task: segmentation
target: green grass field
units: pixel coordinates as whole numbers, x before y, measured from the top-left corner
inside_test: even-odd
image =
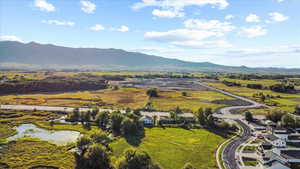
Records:
[[[37,139],[29,138],[21,138],[23,139],[18,139],[15,143],[11,143],[7,144],[8,148],[3,149],[3,152],[0,157],[0,162],[7,164],[10,168],[19,169],[25,169],[37,166],[52,166],[57,167],[61,169],[70,169],[75,167],[75,160],[72,152],[67,151],[67,146],[57,146],[48,142]]]
[[[188,95],[189,96],[182,96],[182,91],[163,91],[159,92],[159,97],[155,98],[152,98],[153,108],[157,110],[167,111],[176,109],[176,107],[180,107],[181,109],[193,111],[197,111],[200,107],[205,108],[209,107],[214,109],[226,106],[224,105],[211,103],[211,101],[218,100],[231,100],[234,98],[212,91],[186,91]]]
[[[264,87],[268,87],[268,86],[280,83],[279,81],[275,80],[262,79],[254,80],[245,80],[235,79],[225,78],[221,78],[220,81],[227,80],[225,81],[234,82],[240,83],[242,86],[246,86],[248,84],[260,84],[264,86]]]
[[[158,163],[165,169],[181,169],[184,165],[184,164],[189,162],[198,169],[209,169],[216,168],[216,162],[215,158],[217,146],[226,140],[225,139],[215,134],[203,129],[187,130],[184,129],[170,128],[163,129],[159,128],[154,128],[152,129],[146,129],[145,136],[141,141],[141,144],[137,148],[144,151],[148,152],[154,161]],[[117,158],[121,156],[124,151],[128,148],[133,147],[129,144],[128,144],[124,138],[122,138],[117,141],[111,144],[113,151],[114,158],[111,160],[116,161]]]
[[[300,104],[300,93],[296,94],[291,94],[274,92],[270,90],[261,90],[251,89],[244,87],[230,87],[225,85],[221,83],[207,83],[207,84],[216,88],[220,89],[239,95],[250,98],[251,99],[256,99],[252,97],[254,96],[253,95],[260,92],[266,94],[264,95],[268,94],[274,96],[280,96],[280,98],[271,98],[270,101],[275,102],[279,105],[272,107],[277,108],[284,110],[284,111],[293,112],[296,105]],[[253,109],[253,111],[254,113],[263,114],[264,110],[262,109]]]

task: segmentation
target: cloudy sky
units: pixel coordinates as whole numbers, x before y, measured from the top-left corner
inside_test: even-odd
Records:
[[[300,0],[0,0],[0,40],[12,40],[26,43],[32,41],[74,47],[120,48],[131,51],[135,51],[183,60],[200,62],[207,61],[219,64],[240,66],[244,65],[254,67],[300,67]]]

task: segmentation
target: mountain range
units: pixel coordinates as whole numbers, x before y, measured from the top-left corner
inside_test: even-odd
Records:
[[[189,62],[176,59],[171,59],[157,56],[134,52],[129,52],[124,50],[118,49],[80,48],[74,48],[58,46],[50,44],[41,44],[33,42],[28,43],[24,43],[13,41],[0,41],[0,69],[20,69],[24,70],[39,69],[74,70],[74,69],[78,70],[103,71],[156,71],[179,72],[237,72],[260,73],[300,73],[300,69],[274,68],[253,68],[242,66],[227,66],[215,64],[208,62]]]

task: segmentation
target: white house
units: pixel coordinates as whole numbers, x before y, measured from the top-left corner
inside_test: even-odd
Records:
[[[273,145],[275,147],[286,147],[286,143],[285,139],[283,139],[272,134],[267,135],[265,137],[266,141],[267,141]]]
[[[147,116],[144,116],[139,120],[142,121],[144,125],[153,125],[153,123],[154,123],[152,118]]]

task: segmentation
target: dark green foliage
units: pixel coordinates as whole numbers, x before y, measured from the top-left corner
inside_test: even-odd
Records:
[[[300,115],[300,105],[297,105],[295,108],[295,112],[293,113]]]
[[[93,143],[98,143],[100,144],[107,145],[110,141],[111,143],[111,139],[107,136],[107,134],[103,132],[97,131],[98,132],[93,132],[90,136],[91,139]]]
[[[83,136],[79,138],[76,143],[77,148],[81,151],[80,155],[82,156],[84,154],[88,147],[92,142],[92,141],[89,137],[85,136]]]
[[[149,97],[158,97],[158,93],[157,89],[153,88],[152,89],[148,89],[146,93]]]
[[[95,119],[96,115],[99,113],[99,109],[97,108],[93,108],[92,112],[91,113],[92,118]]]
[[[276,110],[272,110],[272,112],[268,113],[266,116],[266,118],[276,123],[280,121],[283,115],[286,114],[286,113],[278,109],[274,109]]]
[[[239,86],[237,87],[241,86],[241,84],[236,82],[232,82],[224,80],[224,81],[221,82],[227,86]]]
[[[99,127],[104,130],[105,130],[107,126],[109,123],[110,118],[109,116],[109,112],[103,111],[99,113],[96,117],[96,122]]]
[[[193,167],[190,163],[186,163],[182,169],[197,169]]]
[[[270,90],[277,92],[287,93],[292,92],[295,90],[294,85],[290,84],[274,84],[276,85],[272,85],[268,88],[270,88]]]
[[[293,128],[296,127],[296,120],[293,116],[289,114],[286,114],[282,116],[281,120],[281,124],[285,127],[289,127]]]
[[[103,89],[107,88],[107,83],[105,80],[101,79],[85,79],[76,77],[72,78],[58,77],[50,77],[52,78],[48,78],[40,80],[23,80],[25,79],[18,80],[11,82],[6,82],[1,84],[0,87],[0,94],[6,94],[4,95],[11,94],[24,94],[28,93],[45,92],[65,92],[69,91],[90,90],[96,90]]]
[[[75,154],[76,164],[76,169],[113,169],[113,167],[110,160],[108,151],[107,151],[106,147],[103,146],[99,144],[92,144],[87,148],[86,152],[84,152],[83,156],[79,156]]]
[[[111,116],[112,130],[114,133],[119,134],[121,133],[122,122],[124,118],[124,114],[123,116],[120,112],[113,112]]]
[[[259,84],[247,84],[246,86],[247,88],[256,89],[262,89],[263,87],[263,85]]]
[[[162,168],[158,165],[153,163],[150,156],[145,152],[131,149],[128,149],[124,154],[124,158],[119,161],[117,165],[117,169],[160,169]]]
[[[251,112],[247,111],[246,113],[245,111],[245,119],[250,122],[254,121],[253,120],[253,116]]]
[[[141,123],[137,120],[132,119],[127,117],[126,116],[122,122],[122,133],[126,136],[136,136],[141,134],[143,134],[139,132],[143,132],[143,127]]]
[[[182,92],[181,95],[184,96],[188,96],[187,92]]]
[[[80,115],[79,108],[74,108],[73,112],[69,115],[68,120],[73,121],[79,121],[80,117]]]

